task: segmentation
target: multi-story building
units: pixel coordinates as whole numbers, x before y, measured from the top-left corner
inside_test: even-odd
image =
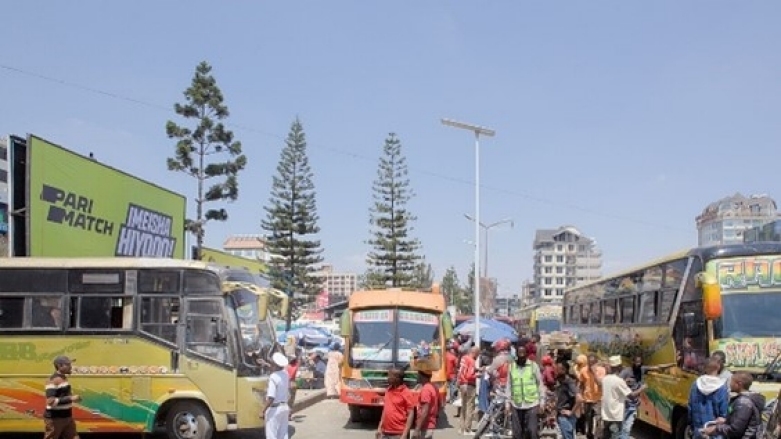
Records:
[[[577,228],[570,226],[563,226],[556,229],[541,229],[536,231],[533,245],[534,255],[534,283],[535,287],[532,294],[533,302],[557,301],[562,299],[565,289],[582,283],[597,279],[601,277],[602,258],[601,251],[597,248],[595,239],[584,236]]]
[[[493,312],[494,316],[507,317],[514,317],[519,309],[521,308],[521,298],[518,294],[507,297],[497,297],[495,300],[495,306]]]
[[[358,275],[355,273],[342,273],[334,271],[333,265],[328,264],[324,264],[319,272],[313,274],[322,280],[323,289],[333,298],[332,301],[340,298],[346,298],[350,296],[352,292],[357,291]]]
[[[781,220],[776,220],[759,227],[755,227],[744,231],[743,236],[743,240],[745,243],[760,242],[781,242]]]
[[[223,244],[223,250],[228,253],[233,255],[250,259],[255,259],[267,263],[270,261],[271,257],[267,249],[265,238],[261,235],[257,234],[247,234],[243,235],[234,235],[227,237]]]
[[[745,231],[755,227],[760,227],[777,219],[778,215],[776,202],[767,195],[751,195],[747,197],[737,192],[735,195],[723,198],[708,205],[696,219],[696,224],[698,232],[698,245],[703,246],[709,246],[725,244],[735,244],[744,242],[743,235]]]

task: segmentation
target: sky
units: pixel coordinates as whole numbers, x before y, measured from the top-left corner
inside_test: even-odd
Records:
[[[231,219],[207,226],[206,245],[219,248],[228,234],[261,233],[260,223],[284,139],[294,118],[300,117],[306,133],[317,198],[325,260],[339,271],[364,272],[371,188],[384,140],[391,131],[401,139],[415,195],[408,208],[418,217],[413,230],[438,278],[452,265],[463,281],[474,258],[474,225],[463,216],[475,212],[475,148],[472,133],[442,126],[443,117],[491,127],[497,136],[480,141],[481,218],[485,224],[511,217],[514,227],[496,227],[490,231],[488,273],[498,279],[500,294],[519,293],[523,281],[532,277],[534,230],[572,225],[599,243],[607,274],[698,244],[694,219],[708,203],[737,192],[781,197],[777,173],[771,164],[781,149],[781,50],[781,1],[530,2],[370,2],[358,1],[240,2],[236,1],[46,2],[12,2],[4,8],[4,40],[0,45],[0,134],[37,135],[193,198],[196,182],[166,169],[166,158],[173,154],[174,142],[165,136],[166,120],[180,121],[173,112],[200,61],[208,60],[232,115],[228,121],[250,162],[240,178],[240,199],[226,206]]]

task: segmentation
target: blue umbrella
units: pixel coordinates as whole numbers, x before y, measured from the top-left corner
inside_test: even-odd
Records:
[[[508,340],[513,343],[518,341],[518,336],[514,333],[507,332],[501,329],[490,326],[486,328],[481,328],[480,333],[481,339],[485,342],[492,343],[499,340],[504,338]]]
[[[518,340],[517,334],[513,328],[503,323],[490,319],[480,319],[480,334],[483,341],[491,343],[502,338],[506,338],[513,342]],[[476,326],[474,320],[470,320],[454,328],[454,332],[469,335],[473,335]]]
[[[295,337],[297,340],[302,341],[307,344],[319,345],[331,343],[333,337],[327,331],[321,328],[310,326],[305,326],[298,328],[292,329],[286,333],[280,335],[278,339],[285,340],[291,336]]]

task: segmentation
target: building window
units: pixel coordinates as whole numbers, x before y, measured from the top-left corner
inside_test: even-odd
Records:
[[[556,256],[556,262],[559,263],[563,263],[564,261],[564,257],[560,255],[558,256]]]
[[[4,169],[0,169],[0,182],[3,182],[7,183],[8,181],[8,171]]]
[[[551,278],[547,277],[545,278],[544,279],[544,284],[547,285],[551,285],[552,283],[552,282]]]
[[[8,159],[8,151],[7,147],[0,147],[0,160],[7,161]]]
[[[551,255],[548,255],[544,256],[544,262],[550,263],[551,261],[552,263],[552,257]]]
[[[544,273],[547,274],[551,274],[552,272],[552,267],[545,267],[544,269]]]
[[[568,250],[570,251],[574,251],[575,249],[575,245],[573,244],[569,244],[568,246]]]
[[[558,274],[562,274],[563,272],[563,267],[556,267],[556,273]]]
[[[560,252],[563,251],[563,245],[559,244],[558,246],[557,244],[556,251]]]

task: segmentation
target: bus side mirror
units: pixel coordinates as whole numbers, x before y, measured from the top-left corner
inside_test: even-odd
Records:
[[[721,288],[715,275],[706,272],[702,272],[698,274],[696,279],[698,288],[699,286],[702,290],[703,296],[703,309],[704,315],[707,320],[715,320],[722,316],[723,309],[722,305]]]
[[[454,327],[452,322],[451,317],[449,312],[444,312],[441,317],[441,323],[443,330],[443,334],[446,340],[450,340],[453,336]]]
[[[350,337],[352,334],[352,327],[351,318],[349,310],[345,310],[341,316],[340,321],[340,335],[343,337]]]

